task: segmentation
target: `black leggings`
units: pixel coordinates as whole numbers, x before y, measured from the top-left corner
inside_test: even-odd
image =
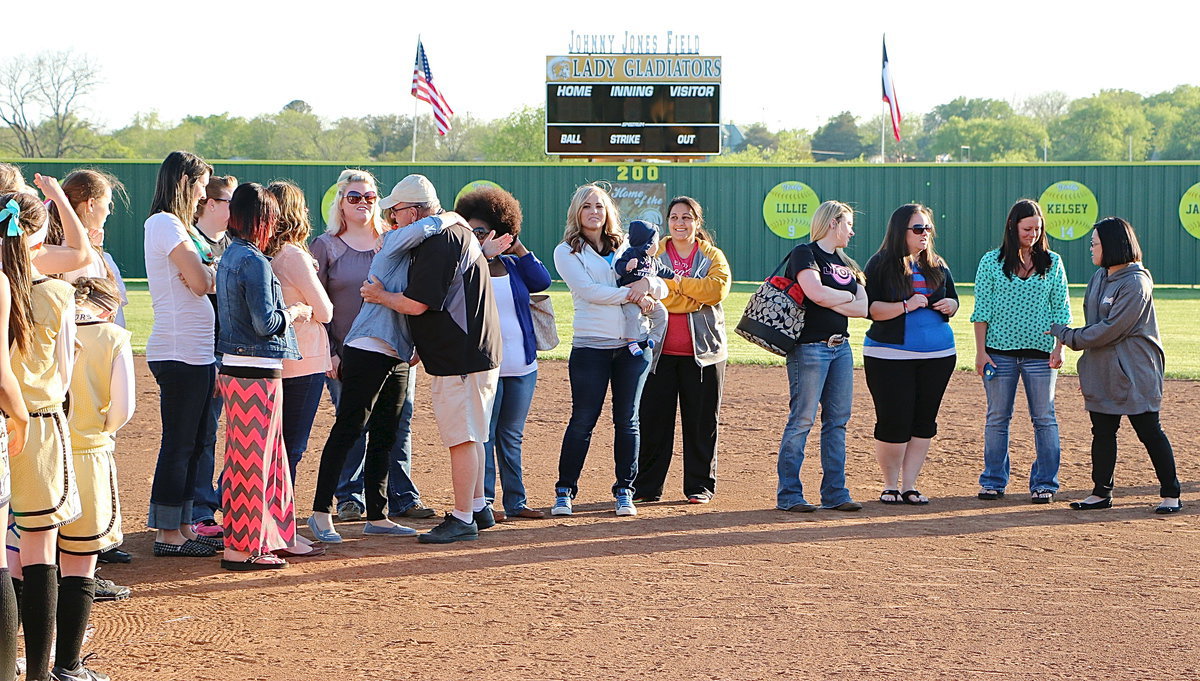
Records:
[[[347,453],[367,428],[367,444],[364,463],[365,497],[368,520],[383,520],[386,501],[386,484],[390,451],[396,440],[396,433],[404,400],[408,390],[409,364],[381,353],[345,346],[342,353],[341,374],[342,390],[334,424],[323,448],[313,506],[313,511],[333,514],[334,498]]]
[[[1160,485],[1160,497],[1178,498],[1181,492],[1171,445],[1160,424],[1158,411],[1127,416],[1138,438],[1147,449]],[[1093,438],[1091,448],[1093,489],[1092,494],[1099,497],[1111,497],[1114,485],[1114,474],[1117,457],[1117,436],[1122,416],[1090,412]]]
[[[874,402],[876,415],[874,439],[886,443],[907,443],[912,437],[933,438],[937,432],[936,419],[945,390],[956,364],[956,355],[947,357],[928,359],[895,360],[864,357],[866,381]]]

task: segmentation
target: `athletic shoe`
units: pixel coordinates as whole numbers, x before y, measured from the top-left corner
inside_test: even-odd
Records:
[[[192,527],[193,532],[199,537],[223,537],[223,529],[214,519],[206,519],[193,524]]]
[[[111,580],[95,577],[95,592],[94,601],[99,602],[115,601],[128,599],[131,595],[131,589],[126,586],[117,585]]]
[[[425,506],[419,501],[403,511],[389,514],[389,517],[399,517],[417,519],[428,519],[436,516],[436,510]]]
[[[343,522],[350,522],[361,521],[363,518],[363,509],[356,501],[346,501],[339,504],[337,510],[337,520]]]
[[[473,520],[477,527],[477,530],[484,530],[492,527],[497,523],[493,509],[489,506],[485,506],[482,510],[473,512]]]
[[[451,513],[446,513],[444,521],[428,532],[417,537],[420,543],[445,544],[461,541],[477,540],[479,536],[478,529],[474,521],[467,523],[462,522]]]
[[[555,516],[569,516],[573,513],[570,489],[566,488],[556,488],[556,499],[550,513]]]
[[[92,655],[88,655],[72,669],[68,669],[57,666],[53,667],[50,677],[51,681],[110,681],[110,677],[107,674],[87,668],[83,662]]]
[[[633,516],[637,515],[637,510],[633,502],[632,496],[633,496],[632,490],[626,488],[617,490],[615,506],[615,512],[617,516]]]

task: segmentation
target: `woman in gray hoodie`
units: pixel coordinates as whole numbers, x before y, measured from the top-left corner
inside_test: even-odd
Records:
[[[1159,422],[1164,374],[1164,353],[1159,337],[1152,294],[1154,280],[1141,263],[1142,253],[1132,226],[1122,218],[1108,217],[1095,224],[1091,240],[1092,262],[1100,268],[1089,281],[1084,304],[1086,326],[1075,329],[1055,323],[1049,332],[1071,349],[1084,351],[1078,363],[1080,387],[1092,421],[1093,492],[1088,498],[1070,504],[1074,510],[1110,509],[1117,455],[1116,433],[1125,414],[1148,452],[1160,484],[1161,503],[1154,511],[1160,515],[1181,511],[1180,490],[1172,448]]]

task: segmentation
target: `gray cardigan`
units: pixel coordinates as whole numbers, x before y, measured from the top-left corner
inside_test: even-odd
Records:
[[[702,305],[700,309],[687,314],[690,334],[693,342],[694,357],[697,364],[702,368],[727,360],[727,340],[725,328],[723,305],[719,303],[715,305]],[[712,260],[705,255],[703,249],[697,248],[692,269],[692,278],[703,278],[708,275]],[[661,352],[655,352],[650,372],[655,372]],[[658,257],[670,269],[671,264],[669,255],[665,252]]]
[[[1084,303],[1085,327],[1074,329],[1056,323],[1050,332],[1071,349],[1084,351],[1077,365],[1081,390],[1087,411],[1109,414],[1135,414],[1160,411],[1165,364],[1152,297],[1153,281],[1149,272],[1139,263],[1133,263],[1112,274],[1101,267],[1089,281]]]

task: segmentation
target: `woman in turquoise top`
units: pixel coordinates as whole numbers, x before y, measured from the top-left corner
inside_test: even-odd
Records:
[[[976,371],[984,378],[987,406],[984,445],[984,469],[979,479],[981,500],[1001,499],[1009,480],[1009,431],[1018,380],[1023,381],[1035,434],[1036,457],[1030,475],[1031,503],[1050,504],[1059,488],[1060,441],[1054,405],[1055,381],[1063,361],[1062,342],[1043,332],[1053,324],[1069,324],[1071,319],[1066,275],[1059,256],[1049,250],[1041,207],[1034,200],[1020,199],[1009,209],[1002,246],[983,255],[975,279],[975,308],[972,315],[976,344]]]

